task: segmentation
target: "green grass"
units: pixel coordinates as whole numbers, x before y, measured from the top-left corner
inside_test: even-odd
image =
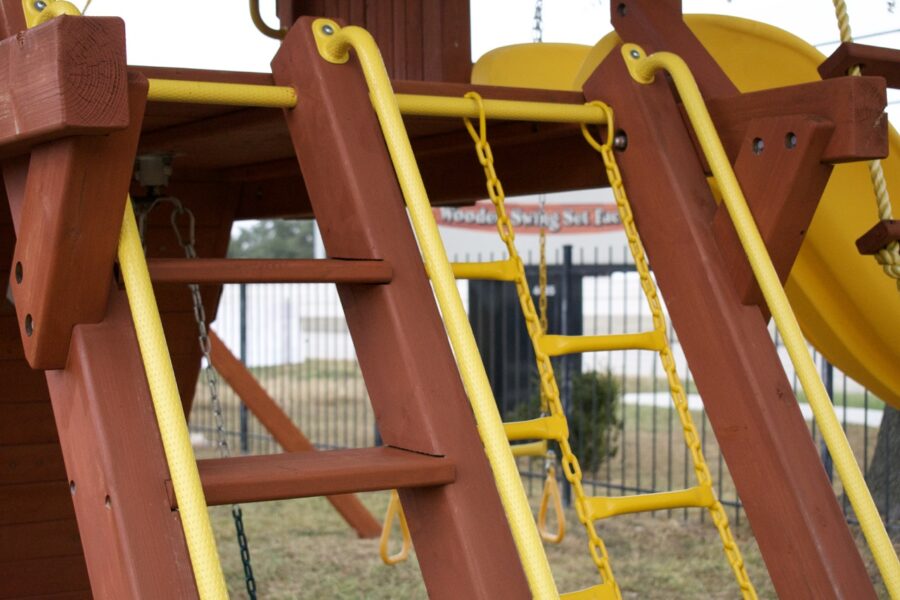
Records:
[[[300,598],[335,598],[383,600],[427,598],[414,553],[409,562],[393,567],[382,565],[378,553],[378,540],[359,540],[324,499],[315,498],[244,506],[245,523],[260,597],[273,600]],[[626,599],[733,599],[741,596],[721,549],[718,535],[708,520],[701,524],[693,513],[689,520],[642,515],[615,518],[599,524],[600,533],[606,542],[614,572]],[[588,555],[585,535],[571,510],[567,516],[568,532],[561,546],[547,545],[548,558],[560,591],[572,591],[592,585],[599,580]],[[247,598],[229,507],[212,508],[212,516],[230,592],[233,598]],[[752,582],[763,600],[777,598],[748,527],[733,528]],[[361,495],[362,500],[380,520],[387,503],[387,492]],[[882,586],[878,588],[880,597],[887,598]]]

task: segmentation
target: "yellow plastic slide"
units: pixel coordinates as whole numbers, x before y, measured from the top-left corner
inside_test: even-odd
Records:
[[[894,281],[885,275],[872,257],[858,255],[854,241],[878,221],[874,197],[865,162],[836,166],[786,285],[787,293],[806,337],[834,365],[894,407],[900,408],[900,297]],[[705,15],[685,15],[685,21],[742,93],[820,80],[816,68],[826,57],[804,41],[770,25],[733,17]],[[619,41],[613,32],[593,47],[564,44],[532,44],[500,48],[482,56],[473,69],[472,83],[526,87],[580,90],[583,82]],[[883,163],[895,215],[900,212],[900,137],[892,128],[890,134],[890,155]]]

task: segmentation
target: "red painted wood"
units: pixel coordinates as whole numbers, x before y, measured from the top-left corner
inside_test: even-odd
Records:
[[[775,587],[781,597],[801,599],[874,598],[874,591],[821,462],[761,314],[755,307],[745,306],[736,290],[711,226],[716,205],[671,89],[661,76],[651,85],[636,84],[631,78],[618,51],[614,51],[585,84],[585,96],[604,100],[616,108],[616,124],[629,133],[628,149],[617,156],[642,239],[718,441],[746,511]]]
[[[857,248],[860,254],[871,255],[876,254],[892,242],[896,241],[900,241],[900,221],[894,220],[882,220],[856,241]]]
[[[786,282],[832,170],[831,165],[822,162],[821,157],[834,131],[833,125],[821,117],[799,115],[756,120],[750,122],[734,168],[761,235],[782,283]],[[769,317],[764,300],[726,208],[719,204],[714,218],[713,229],[739,295],[745,303],[759,305]],[[759,146],[753,143],[761,139]]]
[[[434,487],[451,483],[456,479],[456,470],[452,460],[388,447],[312,452],[293,452],[273,455],[249,456],[202,460],[198,461],[204,491],[208,505],[218,505],[333,495],[404,488]],[[174,492],[167,480],[171,506],[176,507]]]
[[[123,212],[123,204],[132,175],[133,161],[147,89],[146,81],[136,77],[129,82],[130,127],[107,136],[84,136],[68,138],[39,146],[32,153],[21,205],[21,216],[15,219],[18,240],[14,257],[15,268],[10,280],[27,359],[33,368],[57,369],[65,366],[72,329],[75,324],[100,321],[104,314]],[[118,75],[124,81],[126,74],[123,64]],[[124,39],[117,40],[124,58]],[[116,76],[116,70],[109,68],[110,77]]]
[[[232,388],[245,405],[275,439],[285,452],[307,452],[316,450],[312,444],[252,375],[248,369],[235,357],[215,334],[210,334],[212,364],[219,374]],[[380,536],[382,526],[354,495],[332,495],[326,497],[332,505],[357,532],[360,537],[372,538]]]
[[[383,284],[389,283],[392,277],[392,269],[389,263],[380,261],[317,259],[152,259],[148,261],[152,281],[156,283],[355,283]]]
[[[124,23],[119,18],[96,18],[76,19],[65,17],[0,41],[0,60],[5,66],[0,72],[0,105],[5,107],[0,123],[0,156],[15,156],[39,143],[76,134],[106,134],[126,127],[129,122],[126,70],[124,48]]]
[[[865,75],[885,78],[888,87],[895,88],[900,87],[900,50],[896,49],[855,43],[843,43],[817,68],[823,79],[847,76],[852,67],[858,66]]]
[[[522,598],[531,597],[488,466],[409,223],[387,151],[356,58],[343,65],[327,64],[318,54],[311,33],[311,19],[302,19],[290,32],[272,65],[276,82],[296,87],[303,110],[285,111],[302,171],[329,257],[388,260],[394,268],[394,280],[386,286],[338,285],[339,293],[380,430],[386,444],[426,454],[447,456],[457,465],[457,483],[437,488],[400,491],[429,596],[436,598]],[[460,510],[465,505],[479,510]]]

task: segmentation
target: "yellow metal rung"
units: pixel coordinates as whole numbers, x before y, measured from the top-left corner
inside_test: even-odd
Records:
[[[612,581],[603,583],[581,590],[573,592],[565,593],[560,596],[561,600],[616,600],[618,597]]]
[[[516,457],[545,457],[548,452],[548,444],[547,440],[540,440],[540,441],[511,445],[512,454]]]
[[[604,124],[607,120],[607,112],[601,108],[593,105],[545,102],[483,99],[482,102],[487,118],[492,119],[583,124]],[[477,119],[480,114],[478,103],[470,98],[408,94],[396,94],[396,101],[401,113],[405,115],[416,116],[465,118]]]
[[[550,356],[559,356],[569,354],[603,351],[624,350],[646,350],[661,351],[665,345],[665,335],[663,331],[655,331],[631,334],[623,334],[592,336],[577,336],[545,335],[540,338],[539,344],[541,350]]]
[[[452,263],[453,274],[458,279],[483,280],[492,280],[499,281],[514,282],[518,275],[518,270],[514,261],[508,260],[481,262]]]
[[[508,423],[504,423],[504,428],[509,441],[534,440],[560,440],[564,438],[568,435],[567,424],[565,418],[558,416],[549,416],[525,421]]]
[[[588,507],[588,515],[591,520],[597,520],[618,515],[669,509],[695,507],[703,507],[707,508],[713,505],[715,499],[711,486],[703,485],[683,490],[667,492],[616,497],[592,497],[587,499]]]
[[[294,88],[282,86],[228,83],[159,79],[149,79],[148,100],[155,102],[165,102],[269,108],[293,108],[298,103]]]

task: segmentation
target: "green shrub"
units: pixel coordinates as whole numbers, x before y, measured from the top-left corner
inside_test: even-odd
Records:
[[[607,460],[615,456],[618,450],[619,434],[622,428],[621,411],[621,396],[619,383],[613,378],[604,373],[586,372],[573,375],[571,382],[571,405],[568,410],[570,442],[584,473],[593,473]],[[522,402],[507,416],[507,420],[522,420],[534,418],[539,415],[540,405],[539,396],[535,395],[527,402]],[[554,446],[553,451],[560,457],[559,449]]]

